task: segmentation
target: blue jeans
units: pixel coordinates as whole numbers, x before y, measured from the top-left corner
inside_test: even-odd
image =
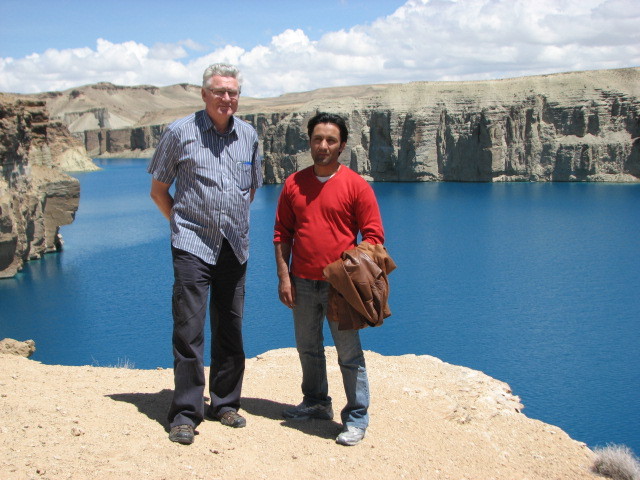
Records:
[[[292,278],[296,294],[293,313],[296,343],[302,369],[302,383],[303,401],[306,405],[323,404],[331,404],[331,399],[328,394],[328,386],[324,348],[323,325],[326,316],[329,286],[329,282],[303,279],[296,277]],[[341,412],[343,426],[353,426],[364,429],[368,427],[369,387],[364,356],[362,349],[358,330],[338,330],[337,322],[328,321],[338,355],[338,361],[341,371],[347,400],[347,404]]]

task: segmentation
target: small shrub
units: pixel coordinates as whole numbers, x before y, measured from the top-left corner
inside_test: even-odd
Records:
[[[135,368],[135,363],[131,361],[127,358],[122,359],[118,358],[118,363],[114,367],[114,368],[133,369]]]
[[[630,449],[623,445],[609,445],[609,446],[595,449],[596,457],[593,467],[594,472],[604,476],[609,477],[615,480],[640,480],[640,462]]]
[[[108,365],[104,367],[106,368],[113,368],[130,369],[134,369],[135,367],[135,363],[131,361],[127,358],[125,357],[124,359],[118,358],[118,360],[117,364],[113,365]],[[102,366],[94,357],[93,362],[93,366],[96,367],[102,367]]]

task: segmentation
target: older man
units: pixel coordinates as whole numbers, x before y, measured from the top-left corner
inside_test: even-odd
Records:
[[[213,64],[204,72],[201,94],[206,108],[174,122],[164,132],[148,168],[152,176],[151,197],[170,224],[174,279],[172,303],[173,318],[174,394],[168,417],[170,428],[169,440],[183,444],[191,444],[194,440],[195,429],[204,418],[204,327],[208,298],[210,292],[211,360],[209,387],[211,401],[206,416],[232,427],[244,427],[247,421],[238,413],[245,362],[241,327],[242,323],[248,253],[249,208],[256,189],[262,185],[261,160],[259,154],[257,133],[252,126],[234,116],[238,107],[242,78],[237,68],[226,64]],[[171,195],[170,188],[175,182],[175,193]]]

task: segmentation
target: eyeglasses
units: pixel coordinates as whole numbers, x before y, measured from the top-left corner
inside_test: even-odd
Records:
[[[238,99],[240,92],[237,90],[219,89],[215,89],[207,88],[215,97],[220,98],[224,98],[225,94],[228,94],[229,98],[233,100]]]

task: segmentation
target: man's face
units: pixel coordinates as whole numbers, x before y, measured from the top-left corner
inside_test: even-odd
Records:
[[[232,77],[212,76],[208,83],[208,88],[202,88],[202,97],[205,104],[205,109],[217,128],[223,127],[227,126],[230,118],[237,110],[238,106],[239,88],[237,79]]]
[[[337,125],[330,123],[320,123],[315,126],[310,139],[310,143],[311,155],[315,165],[321,167],[337,166],[338,162],[338,158],[347,143],[341,141],[340,131]]]

